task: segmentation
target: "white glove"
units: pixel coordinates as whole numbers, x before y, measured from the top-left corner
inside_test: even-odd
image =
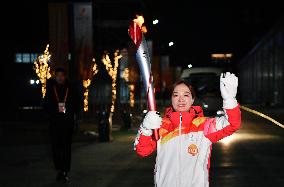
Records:
[[[149,111],[146,115],[140,128],[141,134],[145,135],[146,136],[150,136],[152,135],[152,131],[153,129],[157,129],[160,128],[162,120],[162,118],[161,118],[159,113],[156,111]]]
[[[221,95],[223,99],[223,108],[226,109],[230,109],[235,108],[238,104],[236,98],[238,83],[238,79],[233,73],[225,72],[227,73],[222,73],[220,77],[220,87]]]

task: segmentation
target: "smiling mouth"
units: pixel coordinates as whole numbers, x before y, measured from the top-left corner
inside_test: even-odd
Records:
[[[179,104],[178,107],[185,107],[187,105],[183,104]]]

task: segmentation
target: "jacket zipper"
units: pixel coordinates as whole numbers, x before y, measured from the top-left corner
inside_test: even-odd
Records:
[[[180,116],[179,131],[179,140],[178,155],[178,176],[177,181],[178,179],[177,183],[177,187],[180,187],[181,179],[181,142],[182,144],[181,140],[181,136],[182,120],[182,114],[180,111]]]

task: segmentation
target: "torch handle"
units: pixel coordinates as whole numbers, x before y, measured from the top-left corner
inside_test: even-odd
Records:
[[[148,107],[149,111],[157,111],[156,106],[155,98],[154,100],[152,100],[154,97],[154,91],[151,96],[150,94],[149,96],[149,91],[148,94]],[[153,136],[154,140],[158,141],[159,139],[159,129],[153,129]]]
[[[143,52],[143,54],[145,50],[141,50],[139,48],[136,56],[138,60],[139,59],[138,62],[143,62],[145,63],[138,63],[140,67],[142,76],[147,98],[148,104],[148,110],[151,111],[157,111],[156,107],[156,103],[154,90],[153,79],[151,72],[151,65],[150,67],[149,63],[146,63],[145,58],[139,58],[141,56],[141,52]],[[153,132],[154,138],[157,142],[159,140],[159,136],[158,129],[154,129]],[[148,60],[147,62],[149,62]]]
[[[155,129],[153,130],[154,136],[154,138],[157,142],[159,139],[159,131],[158,133],[159,129]]]

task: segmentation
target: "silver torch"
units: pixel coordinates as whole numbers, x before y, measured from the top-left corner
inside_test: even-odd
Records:
[[[135,45],[137,50],[136,53],[136,59],[139,65],[140,73],[142,77],[145,91],[146,93],[148,104],[148,110],[151,111],[156,111],[156,105],[154,89],[153,82],[153,77],[151,71],[151,64],[147,45],[146,41],[142,32],[147,29],[143,26],[144,20],[145,19],[141,16],[137,16],[137,19],[134,19],[131,23],[129,29],[129,34]],[[154,129],[153,132],[155,140],[159,139],[158,129]]]

